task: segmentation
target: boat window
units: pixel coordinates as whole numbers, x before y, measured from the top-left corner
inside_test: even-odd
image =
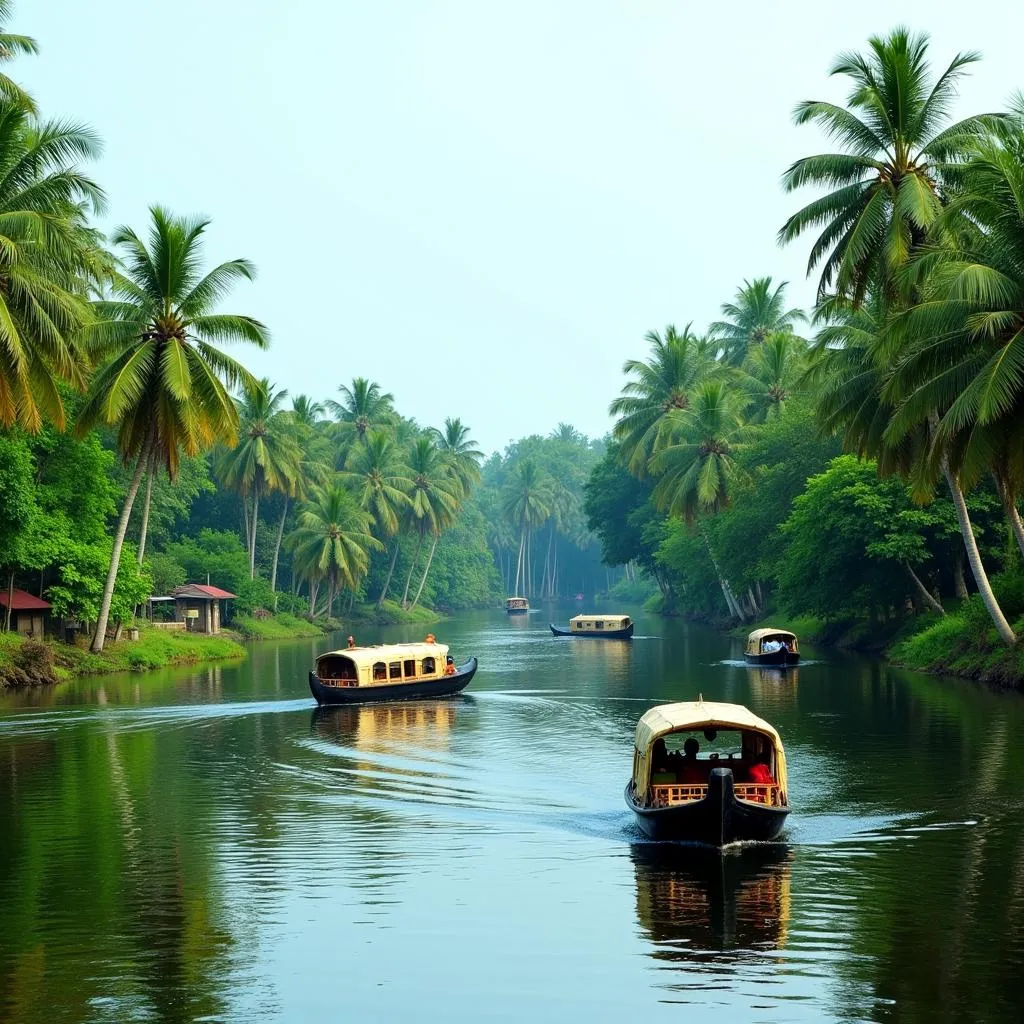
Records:
[[[628,616],[623,619],[623,627],[628,627],[630,624],[630,619]]]
[[[411,659],[404,662],[404,676],[408,678],[416,676],[416,664],[415,660]]]
[[[598,620],[595,624],[595,628],[599,629],[603,629],[604,627],[604,623],[602,620]]]
[[[425,675],[433,674],[436,670],[435,665],[435,659],[432,657],[425,657],[422,661],[422,673]]]
[[[387,678],[386,667],[385,663],[381,662],[373,663],[372,674],[372,678],[375,680],[384,680]]]
[[[389,664],[389,677],[392,679],[401,679],[401,662],[396,661]]]

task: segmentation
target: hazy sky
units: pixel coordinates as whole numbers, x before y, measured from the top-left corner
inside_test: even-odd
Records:
[[[295,392],[329,398],[341,382],[368,375],[394,394],[399,410],[430,426],[460,415],[487,451],[566,420],[592,436],[608,430],[607,405],[621,387],[621,363],[645,353],[644,331],[674,322],[703,329],[744,278],[766,274],[789,280],[792,304],[807,304],[814,291],[804,276],[807,244],[778,249],[775,232],[799,200],[780,191],[779,175],[794,158],[823,148],[815,130],[790,125],[793,104],[804,98],[843,99],[845,87],[825,74],[834,55],[902,22],[932,33],[934,59],[946,63],[957,49],[981,49],[985,58],[962,89],[962,113],[1001,108],[1010,92],[1024,86],[1019,46],[1024,19],[1019,2],[818,2],[545,0],[435,2],[428,0],[19,0],[11,28],[36,36],[43,52],[8,69],[36,95],[46,113],[89,122],[105,138],[105,155],[93,172],[110,196],[109,222],[144,225],[150,203],[212,216],[210,258],[250,257],[260,269],[256,284],[239,287],[226,307],[264,319],[274,334],[268,353],[237,352],[254,371]]]

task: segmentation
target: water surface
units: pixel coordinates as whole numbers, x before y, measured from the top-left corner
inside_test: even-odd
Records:
[[[880,1021],[1017,1021],[1024,1011],[1018,972],[1024,961],[1024,700],[967,684],[915,675],[833,651],[805,651],[808,663],[787,674],[743,666],[741,644],[706,630],[640,615],[633,643],[551,637],[544,614],[508,619],[499,611],[460,616],[437,630],[459,660],[475,653],[482,666],[467,696],[449,701],[315,711],[305,680],[311,659],[331,641],[256,645],[242,664],[80,681],[50,690],[0,696],[0,1020],[15,1022],[406,1020],[565,1020]],[[694,697],[745,703],[777,726],[787,747],[793,812],[782,843],[718,855],[642,841],[622,800],[635,721],[655,701]],[[359,642],[422,638],[421,631],[363,629]]]

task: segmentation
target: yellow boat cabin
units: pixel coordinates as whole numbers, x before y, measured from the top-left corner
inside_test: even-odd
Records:
[[[386,686],[443,678],[446,673],[451,674],[453,668],[448,665],[448,645],[424,642],[351,648],[327,652],[316,659],[316,676],[323,686],[347,688]]]
[[[553,635],[560,636],[602,637],[609,638],[626,639],[632,636],[634,629],[634,622],[628,615],[614,614],[582,614],[569,619],[569,630],[550,624]]]
[[[506,599],[505,604],[505,609],[507,614],[526,614],[529,610],[529,603],[527,598],[519,596],[514,596]]]
[[[788,806],[786,758],[780,737],[775,728],[742,705],[701,701],[659,705],[644,714],[637,725],[633,760],[632,795],[637,805],[649,808],[667,807],[702,800],[708,795],[709,776],[714,768],[728,768],[733,773],[735,800],[784,809]]]
[[[773,628],[761,628],[749,633],[745,650],[745,658],[749,663],[781,666],[798,664],[800,658],[799,645],[796,635],[790,631]]]

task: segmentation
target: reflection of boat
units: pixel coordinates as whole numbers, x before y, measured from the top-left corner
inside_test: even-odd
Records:
[[[526,597],[513,596],[506,599],[505,604],[505,610],[508,615],[521,615],[529,613],[529,603]]]
[[[402,644],[355,647],[324,653],[317,658],[315,670],[309,673],[310,688],[318,704],[347,704],[389,700],[442,697],[458,693],[468,685],[477,670],[477,659],[473,658],[457,668],[449,657],[447,645],[426,642],[415,644]]]
[[[777,708],[791,706],[795,703],[798,686],[800,666],[772,666],[747,665],[746,670],[752,702],[766,713],[768,708]]]
[[[752,664],[785,666],[798,664],[800,658],[798,641],[796,635],[789,631],[770,628],[763,628],[751,632],[748,637],[745,652],[745,659]]]
[[[786,844],[769,844],[744,847],[728,853],[696,848],[687,850],[684,858],[678,848],[649,843],[633,845],[631,852],[636,878],[638,922],[650,940],[661,947],[652,954],[659,959],[690,960],[689,949],[782,948],[786,944],[790,909],[791,857]]]
[[[555,636],[569,636],[614,639],[630,639],[634,631],[634,624],[629,616],[615,615],[605,615],[601,616],[581,614],[570,619],[568,630],[550,624],[550,629]]]
[[[438,750],[448,750],[459,705],[472,702],[472,697],[465,696],[453,701],[412,701],[400,703],[317,707],[313,712],[313,727],[323,738],[344,743],[360,750],[385,752],[396,744],[409,749],[424,748]]]
[[[785,753],[776,729],[741,705],[699,701],[660,705],[649,710],[637,724],[633,762],[633,773],[625,791],[626,802],[635,813],[642,830],[651,838],[695,841],[717,846],[744,840],[768,840],[777,837],[789,812]]]

